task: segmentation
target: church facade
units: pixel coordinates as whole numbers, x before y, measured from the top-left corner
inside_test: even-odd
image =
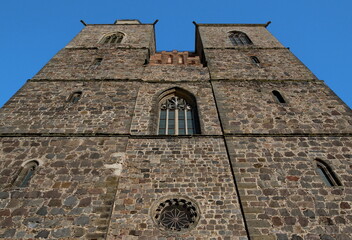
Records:
[[[59,52],[3,106],[0,112],[0,239],[161,239],[310,240],[352,240],[352,111],[320,80],[267,30],[268,24],[195,24],[196,35],[195,52],[156,52],[154,28],[156,24],[143,24],[136,20],[119,20],[112,24],[87,24],[79,34]]]

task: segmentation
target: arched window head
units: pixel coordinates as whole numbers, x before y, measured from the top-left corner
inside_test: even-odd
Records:
[[[30,161],[23,166],[18,175],[14,183],[14,186],[21,187],[26,187],[29,185],[30,181],[35,173],[39,165],[40,164],[36,161]]]
[[[272,92],[272,93],[275,97],[278,102],[281,103],[286,103],[285,99],[283,97],[280,93],[280,92],[275,90],[273,91]]]
[[[335,186],[339,186],[343,185],[341,183],[329,165],[323,161],[319,159],[316,159],[316,170],[317,172],[320,176],[322,180],[326,185],[330,187]]]
[[[252,45],[253,44],[252,42],[246,34],[242,32],[237,31],[233,31],[232,33],[231,31],[229,37],[233,45],[236,46]]]
[[[199,124],[197,112],[197,108],[196,103],[194,97],[184,91],[185,90],[178,89],[167,90],[163,95],[164,95],[159,102],[159,116],[158,135],[184,135],[199,134]]]
[[[73,92],[70,96],[68,100],[69,102],[75,104],[73,103],[77,103],[80,99],[82,95],[82,91],[75,91],[77,92]]]
[[[107,44],[116,44],[121,43],[124,36],[124,34],[120,32],[115,32],[117,33],[113,33],[105,36],[103,38],[100,42],[100,43]]]

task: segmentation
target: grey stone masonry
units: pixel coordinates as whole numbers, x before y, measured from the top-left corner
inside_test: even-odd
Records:
[[[154,33],[155,24],[143,24],[136,20],[119,20],[112,24],[88,24],[66,47],[61,50],[0,109],[0,239],[50,239],[171,240],[352,240],[352,111],[319,79],[266,29],[268,24],[196,24],[196,52],[156,52]],[[159,133],[177,133],[193,133],[182,135],[159,135]]]

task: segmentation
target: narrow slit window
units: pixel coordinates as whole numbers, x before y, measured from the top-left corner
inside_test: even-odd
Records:
[[[333,171],[330,166],[321,160],[320,159],[316,159],[316,170],[319,175],[326,186],[332,187],[335,186],[339,186],[343,185],[341,183]]]
[[[69,100],[69,102],[74,104],[78,102],[80,99],[82,95],[82,91],[75,91],[77,92],[73,92],[69,98],[68,102]]]
[[[286,103],[285,99],[283,97],[280,93],[281,92],[279,92],[275,90],[273,91],[272,92],[273,96],[274,95],[278,102],[282,103]]]
[[[255,56],[251,56],[251,59],[254,64],[260,64],[260,63],[259,59]]]
[[[25,187],[29,186],[29,184],[35,173],[39,165],[37,161],[30,161],[22,168],[14,184],[15,186],[20,187]]]
[[[91,64],[91,69],[95,69],[100,66],[103,60],[103,58],[97,58],[95,59],[94,60],[92,66]]]

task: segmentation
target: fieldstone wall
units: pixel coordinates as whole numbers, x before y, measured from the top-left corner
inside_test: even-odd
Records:
[[[81,81],[69,82],[52,81],[48,82],[27,82],[24,87],[9,100],[0,111],[0,133],[111,133],[129,134],[129,132],[139,86],[137,82],[96,81],[85,82]],[[72,103],[68,101],[69,96],[76,91],[82,91],[81,99],[76,103]]]
[[[217,135],[221,134],[221,129],[214,100],[213,98],[212,91],[210,84],[206,82],[203,83],[199,82],[195,83],[191,82],[177,82],[173,83],[144,83],[139,90],[138,96],[136,102],[134,114],[131,126],[131,134],[136,135],[157,135],[157,127],[159,115],[159,99],[158,99],[163,92],[172,88],[178,87],[185,90],[194,95],[197,101],[198,115],[199,117],[201,134],[208,135]]]
[[[247,239],[230,169],[224,143],[222,138],[215,138],[193,137],[195,138],[141,139],[130,139],[127,147],[125,165],[120,179],[109,231],[109,239],[207,239],[211,240],[220,239]],[[161,232],[151,219],[156,215],[149,210],[155,201],[166,196],[173,198],[183,196],[191,198],[200,206],[200,219],[198,224],[192,231],[176,233],[172,232]]]
[[[283,45],[262,25],[258,25],[246,26],[238,24],[199,24],[198,28],[204,49],[214,49],[235,48],[231,42],[229,38],[229,33],[233,31],[239,31],[245,33],[249,37],[253,44],[252,46],[248,46],[248,48],[279,48],[283,48]],[[238,48],[244,49],[247,48],[246,46]]]
[[[49,137],[28,138],[23,137],[17,138],[8,138],[2,137],[0,144],[1,149],[0,174],[1,191],[0,196],[0,239],[32,239],[37,238],[60,239],[104,239],[106,235],[116,192],[127,143],[127,138],[61,138]],[[29,187],[18,188],[11,186],[23,164],[30,160],[35,160],[40,162],[39,168],[31,179]]]
[[[352,133],[352,113],[348,106],[341,104],[341,101],[324,83],[315,81],[309,82],[297,82],[291,81],[287,82],[263,81],[223,81],[213,82],[214,90],[218,104],[219,111],[225,133],[236,134],[250,133],[259,134],[320,133]],[[280,103],[272,93],[273,89],[279,91],[287,103]]]
[[[343,137],[246,137],[240,138],[228,137],[226,138],[234,171],[249,229],[252,240],[262,239],[269,240],[303,240],[335,239],[342,240],[352,239],[352,167],[351,163],[352,157],[351,153],[352,143],[351,138]],[[326,186],[316,171],[316,157],[329,164],[341,182],[343,186],[330,187]]]
[[[79,49],[65,49],[62,50],[47,63],[33,78],[39,80],[43,79],[46,80],[55,80],[59,79],[64,80],[80,80],[103,79],[141,79],[144,69],[143,65],[148,58],[148,49],[122,49],[118,48],[108,49],[89,49],[85,48]],[[97,58],[102,58],[101,64],[97,67],[94,63]]]
[[[150,24],[88,25],[35,76],[11,98],[0,111],[0,239],[121,239],[126,240],[143,239],[278,240],[352,240],[352,173],[351,156],[352,112],[323,82],[318,80],[290,51],[286,49],[261,25],[197,24],[197,50],[203,65],[148,64],[149,57],[155,53],[154,27]],[[171,88],[194,97],[197,107],[201,134],[193,136],[158,136],[157,132],[160,96]],[[199,221],[193,229],[179,232],[165,231],[155,224],[155,203],[169,198],[183,198],[194,203],[199,209]],[[317,157],[329,164],[341,182],[343,186],[326,187],[315,169]],[[14,183],[23,166],[32,159],[40,163],[28,187],[14,187]],[[249,46],[233,46],[228,36],[231,31],[244,31],[254,44]],[[104,34],[121,31],[125,36],[120,44],[103,44],[99,42]],[[75,91],[82,91],[81,99],[76,103],[68,102],[69,96]],[[281,104],[273,94],[274,90],[279,91],[286,102]],[[253,63],[251,56],[256,56],[261,63]]]
[[[224,79],[247,80],[262,80],[260,79],[269,80],[311,80],[316,79],[313,73],[307,68],[287,49],[249,49],[251,48],[243,49],[240,47],[236,49],[206,49],[204,50],[211,76],[211,79]],[[253,62],[250,56],[256,56],[260,62],[259,64]]]
[[[147,65],[144,70],[142,77],[143,81],[164,82],[169,81],[167,82],[173,81],[171,82],[180,81],[194,81],[192,82],[200,81],[209,82],[209,72],[208,68],[204,67],[201,65],[186,65],[182,66],[168,65]]]
[[[144,48],[146,49],[150,48],[152,53],[155,51],[154,28],[152,24],[132,24],[134,25],[126,24],[104,24],[94,25],[89,24],[64,48],[89,48],[93,47],[106,48],[127,48],[131,49],[136,48]],[[121,43],[115,45],[111,44],[105,45],[98,42],[103,38],[105,34],[113,33],[115,32],[121,32],[125,35]]]

